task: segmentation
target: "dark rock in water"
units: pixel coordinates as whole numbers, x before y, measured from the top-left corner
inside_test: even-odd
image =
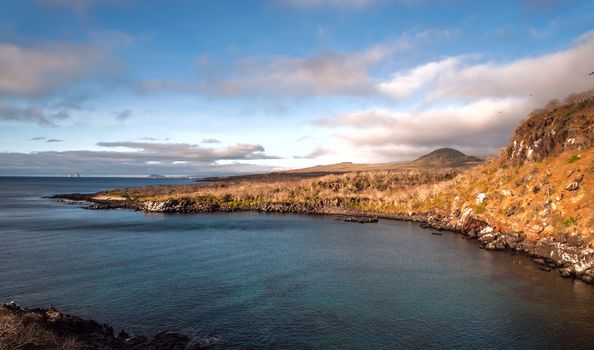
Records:
[[[126,332],[122,330],[115,336],[118,338],[127,339],[129,338],[129,334]]]
[[[533,258],[533,262],[534,262],[541,265],[545,265],[546,263],[544,259],[540,258],[535,258],[534,260]]]
[[[145,336],[134,336],[127,339],[126,340],[126,346],[133,349],[136,348],[140,348],[141,345],[147,342],[148,342],[149,338]]]
[[[497,249],[493,243],[489,243],[485,245],[484,248],[484,249],[491,250],[495,250]]]
[[[194,345],[193,349],[197,350],[200,349],[209,349],[215,347],[218,343],[218,339],[217,337],[213,335],[209,335],[208,337],[201,339]]]
[[[505,246],[503,242],[499,241],[498,240],[495,244],[495,248],[498,250],[505,250]]]
[[[149,342],[150,346],[154,347],[155,349],[172,350],[184,350],[189,343],[189,339],[187,336],[177,333],[165,331],[158,334],[153,337]]]
[[[541,266],[540,265],[539,270],[547,272],[549,272],[553,269],[547,266]]]
[[[346,222],[365,223],[375,223],[379,221],[377,217],[360,217],[352,216],[349,216],[345,217],[340,217],[336,219],[342,221]]]
[[[571,277],[571,269],[569,268],[563,268],[559,270],[561,277],[567,278]]]

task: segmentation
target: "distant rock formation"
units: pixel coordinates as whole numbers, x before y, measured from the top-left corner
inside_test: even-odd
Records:
[[[417,159],[410,163],[411,165],[427,167],[438,167],[459,166],[471,163],[478,163],[482,160],[474,156],[468,156],[461,152],[455,149],[449,148],[441,148],[436,150]]]

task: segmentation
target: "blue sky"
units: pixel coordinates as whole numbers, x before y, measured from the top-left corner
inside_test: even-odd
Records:
[[[345,161],[364,162],[385,162],[411,159],[439,147],[452,147],[480,156],[495,153],[507,142],[511,131],[530,111],[550,101],[594,87],[594,36],[594,5],[592,1],[535,0],[513,1],[411,0],[323,0],[201,1],[32,0],[0,2],[0,175],[61,175],[77,171],[84,175],[141,175],[149,173],[203,175],[264,171]]]

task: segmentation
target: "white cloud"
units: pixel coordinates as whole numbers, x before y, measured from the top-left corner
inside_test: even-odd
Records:
[[[521,59],[503,63],[492,62],[462,66],[444,73],[438,80],[428,97],[433,100],[439,100],[451,98],[459,98],[467,100],[486,97],[501,97],[514,96],[533,100],[534,107],[555,98],[562,98],[571,93],[583,91],[594,86],[594,80],[587,74],[593,70],[594,54],[594,31],[583,36],[570,47],[564,50],[539,56]]]
[[[206,138],[201,141],[201,143],[206,144],[216,144],[221,143],[221,141],[217,139],[211,138]]]
[[[203,93],[221,96],[254,96],[271,98],[286,97],[301,98],[311,96],[338,95],[370,95],[376,93],[373,79],[370,75],[370,70],[379,63],[396,53],[408,49],[410,44],[406,38],[388,44],[375,46],[359,52],[328,52],[309,57],[280,56],[244,58],[235,62],[232,67],[217,70],[218,74],[213,71],[209,71],[209,79],[201,84],[190,84],[164,80],[153,80],[141,82],[138,89],[143,92],[155,92],[164,91],[198,93]]]
[[[391,80],[377,84],[378,91],[396,99],[400,99],[409,97],[425,86],[434,81],[444,74],[451,72],[460,62],[460,58],[456,57],[450,57],[442,60],[421,65],[407,71],[397,73],[392,76]]]
[[[458,56],[427,63],[394,74],[390,80],[376,84],[378,91],[399,101],[405,98],[412,98],[415,107],[395,109],[379,106],[342,114],[336,117],[315,120],[314,124],[334,129],[334,137],[357,153],[366,152],[384,161],[410,156],[412,150],[417,149],[419,153],[431,148],[450,146],[481,156],[494,152],[507,143],[513,129],[534,109],[543,106],[552,99],[561,99],[572,93],[588,90],[594,87],[594,76],[587,76],[594,68],[594,31],[582,36],[566,49],[547,54],[500,63],[495,62],[477,63],[478,56]],[[334,147],[346,147],[342,144]]]
[[[102,60],[102,55],[96,51],[87,47],[58,43],[46,47],[36,48],[23,47],[10,43],[0,43],[0,93],[6,95],[29,96],[47,93],[74,81],[91,72]]]
[[[355,146],[377,148],[381,150],[387,146],[428,147],[456,146],[470,149],[478,155],[483,155],[502,145],[508,138],[515,125],[530,111],[524,101],[517,99],[509,98],[507,99],[484,99],[464,105],[435,108],[418,111],[406,111],[398,112],[387,109],[376,108],[347,114],[331,119],[322,119],[314,122],[318,125],[338,128],[337,136]]]
[[[294,156],[293,158],[296,159],[315,159],[325,155],[328,153],[328,150],[322,147],[318,147],[311,152],[305,155]]]
[[[108,156],[120,157],[122,156],[145,161],[149,160],[156,161],[193,161],[210,162],[220,160],[273,159],[278,157],[269,156],[264,153],[264,149],[261,145],[255,144],[234,143],[226,147],[215,148],[198,146],[200,145],[181,143],[163,143],[141,142],[124,141],[122,142],[98,142],[98,146],[109,148],[121,148],[135,151],[117,152],[117,156],[108,154]],[[105,152],[98,152],[97,155],[101,156]]]
[[[237,143],[218,148],[202,147],[194,144],[174,143],[125,142],[99,142],[99,146],[110,149],[106,151],[98,151],[78,150],[60,152],[50,151],[26,153],[0,153],[0,174],[6,175],[17,174],[55,175],[66,174],[75,171],[85,174],[107,175],[112,174],[149,174],[153,173],[166,174],[212,175],[246,172],[268,171],[270,167],[241,163],[247,161],[278,158],[266,154],[262,145]]]

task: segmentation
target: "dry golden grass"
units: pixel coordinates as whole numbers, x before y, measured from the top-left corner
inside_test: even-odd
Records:
[[[32,319],[38,315],[30,313],[19,315],[10,313],[5,310],[0,310],[0,350],[36,349],[61,350],[68,350],[89,349],[85,344],[69,337],[62,337],[58,336],[53,332],[40,326],[38,320]]]

